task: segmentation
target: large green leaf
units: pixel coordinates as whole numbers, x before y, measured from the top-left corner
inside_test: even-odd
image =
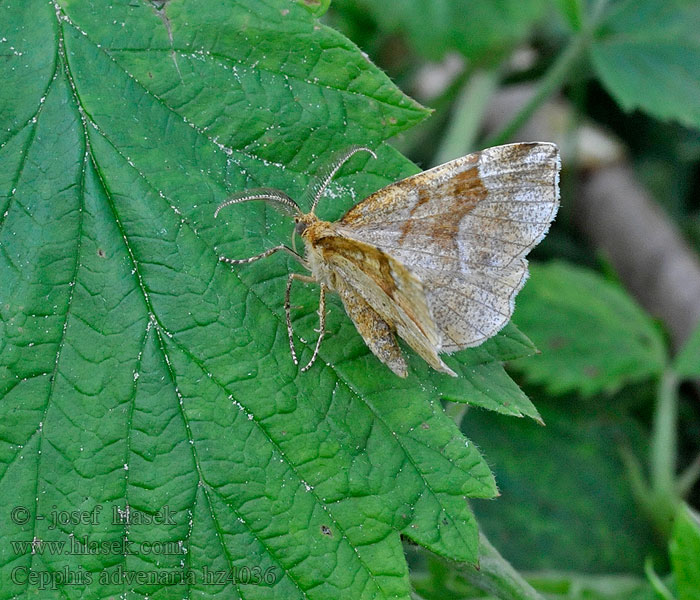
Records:
[[[700,9],[697,0],[625,0],[612,4],[591,49],[593,64],[602,81],[623,108],[630,110],[639,108],[661,119],[673,119],[690,126],[700,127]]]
[[[536,357],[514,361],[513,366],[524,373],[529,381],[543,385],[554,395],[576,390],[583,395],[591,395],[600,391],[612,391],[627,383],[659,375],[663,369],[665,357],[663,341],[651,320],[619,286],[608,281],[591,271],[563,263],[552,263],[545,266],[535,265],[531,267],[532,278],[518,298],[514,320],[523,331],[532,338],[542,354]]]
[[[65,571],[87,574],[92,581],[41,592],[41,597],[151,597],[409,598],[409,587],[400,531],[439,554],[466,561],[476,561],[477,530],[465,497],[493,497],[496,485],[485,461],[440,408],[440,396],[510,414],[538,416],[531,403],[502,370],[501,361],[532,353],[532,344],[512,326],[485,346],[448,359],[461,378],[438,375],[411,354],[411,377],[399,381],[369,353],[336,300],[331,300],[327,338],[316,366],[302,375],[289,356],[282,304],[286,275],[295,266],[281,256],[233,269],[218,261],[219,253],[245,257],[289,238],[291,225],[257,205],[236,206],[215,222],[212,211],[229,193],[257,185],[274,185],[300,199],[309,177],[331,152],[359,142],[378,148],[379,161],[358,157],[342,171],[319,210],[335,216],[368,193],[417,169],[381,141],[423,119],[427,111],[405,96],[346,39],[318,23],[302,5],[281,0],[139,2],[12,0],[0,4],[3,48],[10,49],[0,62],[0,345],[0,497],[27,510],[28,519],[1,520],[0,599],[35,593],[39,586],[28,572],[58,577]],[[88,554],[45,551],[44,542],[77,540],[91,542],[173,542],[180,551],[168,554],[141,547]],[[313,346],[317,290],[294,290],[296,342],[306,360]],[[132,513],[170,510],[173,522],[145,526],[112,520],[113,508]],[[52,527],[51,511],[93,511],[100,504],[102,517]],[[198,580],[204,568],[230,575],[220,585]],[[159,578],[167,575],[186,578],[171,585]]]
[[[523,39],[535,21],[542,15],[546,4],[540,0],[530,0],[526,3],[519,0],[395,0],[391,2],[378,2],[371,0],[339,0],[341,7],[344,3],[360,5],[377,20],[384,31],[395,31],[405,34],[409,42],[418,52],[432,59],[439,59],[448,51],[459,52],[470,58],[479,59],[497,57]]]
[[[670,553],[678,600],[700,600],[700,515],[688,506],[684,505],[679,509],[676,519],[670,544]]]
[[[527,420],[504,424],[503,419],[483,411],[470,410],[463,419],[463,430],[478,441],[495,473],[501,495],[497,502],[476,501],[474,507],[479,523],[490,540],[517,569],[530,570],[611,573],[641,572],[646,554],[655,553],[653,530],[636,507],[631,487],[620,452],[622,444],[629,444],[637,455],[645,453],[644,433],[632,420],[620,416],[620,408],[606,399],[592,407],[593,401],[582,403],[576,398],[568,397],[546,403],[538,402],[546,428]]]

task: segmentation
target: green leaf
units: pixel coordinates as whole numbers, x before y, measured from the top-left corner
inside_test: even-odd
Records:
[[[670,553],[678,600],[700,600],[700,516],[687,505],[683,505],[677,513],[670,545]]]
[[[674,369],[679,376],[689,378],[700,376],[700,322],[695,329],[683,346],[681,350],[675,358],[674,363]]]
[[[612,4],[609,13],[602,24],[591,50],[593,64],[603,83],[625,110],[641,109],[660,119],[672,119],[696,128],[700,127],[700,29],[696,26],[700,19],[700,5],[694,0],[627,0]]]
[[[630,382],[657,376],[662,372],[665,358],[663,341],[651,320],[618,285],[605,280],[591,271],[562,263],[551,263],[545,266],[531,265],[531,278],[517,301],[514,321],[535,343],[543,354],[513,362],[513,367],[523,372],[528,381],[543,385],[554,395],[574,391],[589,396],[603,390],[612,391]]]
[[[532,0],[525,2],[518,0],[504,0],[484,2],[473,0],[395,0],[391,2],[378,2],[371,0],[355,0],[377,20],[384,31],[404,33],[409,42],[418,52],[431,59],[439,59],[448,51],[457,51],[472,59],[492,58],[508,50],[524,38],[535,21],[542,16],[545,5],[541,0]]]
[[[510,413],[537,416],[534,408],[503,371],[501,361],[532,353],[532,344],[512,326],[484,347],[449,358],[460,379],[437,374],[411,354],[411,377],[400,381],[369,353],[336,299],[331,299],[327,338],[315,367],[302,375],[289,356],[283,307],[286,276],[295,264],[281,256],[231,269],[218,260],[219,255],[248,256],[290,238],[291,224],[256,203],[234,207],[215,222],[213,209],[232,192],[260,185],[277,186],[300,200],[311,174],[322,168],[330,153],[359,142],[377,148],[377,162],[360,155],[344,168],[319,207],[323,216],[338,215],[367,194],[417,169],[382,141],[426,117],[427,111],[402,93],[347,39],[318,23],[304,7],[285,1],[238,0],[223,7],[215,1],[141,2],[21,0],[4,3],[0,9],[9,56],[0,61],[0,104],[0,291],[0,495],[27,509],[28,521],[2,520],[0,545],[7,553],[12,541],[27,541],[0,565],[1,598],[36,592],[31,580],[9,576],[15,568],[51,574],[86,572],[85,595],[167,598],[221,593],[226,597],[335,598],[409,598],[409,585],[399,532],[439,554],[461,561],[476,561],[477,527],[465,498],[495,495],[493,476],[474,444],[464,438],[439,405],[440,396]],[[317,324],[317,289],[294,289],[294,324],[302,362],[310,357]],[[130,552],[32,552],[31,541],[70,543],[77,538],[92,544],[130,542]],[[112,515],[157,513],[168,508],[173,522],[128,525]],[[50,513],[88,515],[100,505],[101,517],[52,526]],[[147,542],[173,543],[178,552],[158,554],[138,545]],[[205,569],[223,576],[220,586],[201,580]]]
[[[468,368],[462,371],[469,382],[470,389],[468,394],[464,395],[464,383],[457,380],[452,380],[452,390],[443,385],[442,392],[443,398],[456,402],[466,402],[507,415],[519,417],[527,416],[541,422],[539,413],[527,396],[506,374],[504,378],[500,361],[513,359],[536,354],[536,349],[530,340],[510,322],[499,335],[492,338],[480,347],[469,352],[461,353],[451,359]],[[428,376],[427,371],[424,376]]]
[[[640,572],[645,555],[656,552],[652,528],[636,507],[631,488],[620,453],[620,443],[629,443],[639,455],[645,451],[644,437],[640,427],[631,420],[621,417],[619,406],[606,411],[607,399],[595,407],[571,397],[547,403],[540,399],[538,406],[546,427],[527,421],[515,421],[504,424],[502,419],[484,411],[470,410],[462,421],[463,429],[471,439],[476,439],[495,473],[501,496],[497,502],[475,501],[474,507],[480,527],[493,544],[516,569],[530,571],[547,571],[551,570],[608,573]]]

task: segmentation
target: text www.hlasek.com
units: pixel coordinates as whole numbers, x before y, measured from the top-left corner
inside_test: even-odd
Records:
[[[37,554],[60,555],[65,554],[82,555],[118,554],[123,555],[182,555],[186,553],[181,541],[163,542],[136,542],[122,538],[118,540],[104,541],[89,540],[87,535],[81,538],[71,537],[67,540],[13,540],[11,544],[15,555],[30,554]]]

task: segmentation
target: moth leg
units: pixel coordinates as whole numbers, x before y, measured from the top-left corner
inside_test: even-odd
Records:
[[[301,369],[302,372],[306,372],[314,363],[318,355],[323,338],[325,334],[325,321],[326,317],[325,302],[326,286],[322,283],[320,287],[319,307],[318,311],[319,319],[319,328],[318,332],[319,334],[314,351],[310,360],[306,366]]]
[[[284,245],[280,245],[269,249],[259,254],[243,259],[233,259],[222,256],[219,257],[219,261],[231,264],[244,264],[251,263],[255,261],[269,256],[278,251],[285,251],[302,264],[306,264],[304,260],[298,253]]]
[[[298,361],[294,345],[293,336],[293,330],[291,318],[291,288],[293,280],[297,280],[308,283],[316,283],[316,281],[313,277],[296,273],[290,273],[288,279],[286,288],[284,305],[287,329],[289,344],[292,357],[294,364],[297,365]]]

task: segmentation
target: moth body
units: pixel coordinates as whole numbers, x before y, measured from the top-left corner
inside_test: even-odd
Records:
[[[337,224],[317,219],[313,214],[299,217],[297,229],[305,243],[305,263],[315,281],[338,294],[348,315],[370,350],[396,374],[402,377],[407,376],[407,367],[395,337],[396,332],[436,369],[454,375],[453,371],[447,367],[437,355],[437,348],[424,347],[422,340],[426,334],[421,325],[414,308],[399,292],[403,280],[410,277],[409,272],[376,247],[349,239],[340,233]]]
[[[332,291],[336,291],[336,285],[334,273],[324,259],[323,252],[319,245],[320,240],[334,235],[334,228],[332,223],[317,219],[314,215],[310,215],[313,219],[303,230],[300,234],[304,242],[305,250],[304,258],[307,264],[312,276],[319,284],[323,283]]]

